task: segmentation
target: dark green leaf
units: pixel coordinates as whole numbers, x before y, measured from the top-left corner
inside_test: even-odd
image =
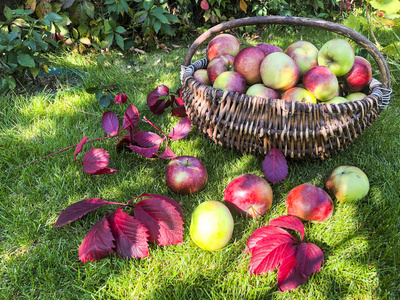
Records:
[[[28,54],[21,54],[17,56],[18,61],[21,66],[34,68],[35,66],[35,62],[33,58]]]
[[[137,16],[137,23],[139,24],[143,22],[144,22],[144,21],[148,15],[148,12],[146,11],[140,11],[136,13],[135,16],[136,18]]]
[[[180,21],[178,17],[172,14],[165,14],[165,15],[171,22],[175,23],[179,23]]]
[[[11,20],[12,16],[13,18],[13,13],[11,9],[7,6],[5,6],[3,12],[4,12],[4,16],[5,16],[7,20]]]
[[[18,37],[19,33],[20,32],[14,31],[10,32],[7,36],[7,38],[10,42],[12,41],[16,38]]]
[[[110,104],[114,99],[112,95],[110,94],[106,94],[108,95],[104,95],[99,101],[100,108],[105,108],[109,106]]]
[[[94,19],[94,7],[93,3],[89,2],[90,1],[86,1],[82,3],[83,7],[83,8],[87,15],[92,19]]]
[[[52,13],[49,13],[45,15],[44,19],[49,21],[52,22],[59,22],[63,20],[63,18],[59,15],[55,13],[51,12]]]
[[[86,92],[90,94],[94,94],[98,92],[99,91],[98,87],[89,87],[85,89]]]
[[[5,78],[8,84],[8,88],[12,90],[13,89],[17,86],[16,85],[15,78],[12,76],[8,76]]]
[[[169,24],[169,22],[167,18],[163,13],[159,12],[153,12],[153,9],[150,13],[156,17],[160,22],[165,24]]]
[[[147,11],[149,11],[151,7],[152,7],[154,3],[153,0],[144,0],[143,3],[143,8]]]
[[[154,25],[154,30],[157,35],[161,27],[161,22],[159,20],[155,20]]]
[[[116,32],[120,34],[122,34],[126,32],[126,29],[124,27],[120,26],[118,26],[115,31]]]
[[[103,97],[103,93],[102,90],[97,90],[96,94],[95,95],[98,100],[99,100]]]
[[[121,35],[116,33],[115,35],[115,39],[118,46],[123,50],[124,50],[124,40]]]

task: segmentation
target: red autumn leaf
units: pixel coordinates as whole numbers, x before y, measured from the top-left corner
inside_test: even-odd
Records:
[[[111,202],[96,198],[91,199],[86,199],[75,203],[68,206],[65,210],[61,212],[54,226],[62,226],[70,222],[72,222],[92,211],[97,209],[102,206],[108,204],[125,205],[121,203]]]
[[[127,95],[125,93],[121,93],[116,95],[114,100],[116,104],[121,104],[126,103],[127,99]]]
[[[112,233],[115,239],[115,250],[116,254],[124,258],[141,258],[149,256],[148,249],[148,243],[147,241],[148,237],[147,230],[139,221],[135,219],[127,213],[119,208],[111,214],[108,219]]]
[[[153,114],[158,115],[160,115],[165,111],[166,105],[165,101],[162,99],[157,101],[156,102],[156,103],[150,107],[150,111],[151,110]]]
[[[154,241],[159,246],[165,246],[173,244],[182,243],[183,241],[183,221],[179,211],[169,202],[162,198],[149,198],[140,201],[134,208],[134,212],[135,218],[141,222],[148,230],[149,238],[150,241]]]
[[[285,179],[288,173],[288,167],[286,159],[282,152],[276,148],[272,148],[268,153],[265,158],[263,162],[262,167],[263,173],[267,180],[268,180],[274,184]]]
[[[184,105],[183,104],[176,107],[173,107],[171,111],[171,115],[176,117],[180,117],[182,118],[187,117],[186,109]]]
[[[153,158],[157,157],[157,152],[160,146],[161,145],[157,145],[153,147],[148,148],[144,148],[132,145],[131,144],[128,148],[140,155],[141,155],[147,158]]]
[[[139,131],[133,137],[133,139],[139,146],[144,147],[153,147],[163,142],[165,138],[160,137],[160,136],[155,133],[151,132],[147,132]]]
[[[139,112],[135,106],[131,104],[127,107],[127,108],[124,114],[123,125],[122,129],[127,129],[132,126],[133,127],[134,127],[139,124],[140,120],[140,117]]]
[[[79,248],[79,259],[85,264],[88,260],[93,261],[99,260],[105,257],[114,252],[113,247],[114,249],[114,238],[110,228],[109,223],[105,217],[97,222],[89,231]]]
[[[184,105],[184,103],[182,97],[182,90],[180,87],[176,92],[177,96],[178,95],[180,96],[177,98],[175,98],[175,102],[178,106],[183,105]]]
[[[107,135],[113,136],[117,135],[119,127],[119,122],[117,116],[111,111],[107,111],[103,114],[102,119],[102,126]]]
[[[178,140],[183,138],[186,136],[187,136],[191,129],[191,122],[189,117],[186,117],[179,122],[179,123],[174,126],[168,135],[168,137],[172,139],[173,140]]]
[[[200,5],[203,10],[208,11],[209,9],[209,5],[207,1],[206,0],[202,0]]]
[[[169,95],[169,90],[167,86],[163,85],[159,85],[152,91],[148,94],[147,99],[147,106],[151,108],[154,105],[159,101],[161,97],[164,97]]]
[[[109,174],[116,173],[117,171],[116,169],[108,168],[105,168],[101,169],[90,175],[98,175]]]
[[[172,159],[176,157],[176,154],[167,146],[165,150],[162,154],[158,155],[159,158],[168,159]]]
[[[269,226],[281,227],[294,230],[300,233],[302,241],[304,237],[304,226],[302,222],[299,218],[292,216],[284,215],[272,220],[269,222]]]
[[[182,220],[183,220],[184,216],[181,206],[174,200],[173,199],[162,195],[156,194],[143,193],[143,194],[134,199],[144,197],[148,198],[161,199],[169,203],[174,206],[174,207],[178,212]]]
[[[297,245],[293,245],[291,250],[286,254],[288,254],[282,263],[278,270],[278,277],[277,275],[278,283],[278,288],[281,293],[288,290],[295,289],[300,285],[304,284],[307,279],[304,275],[297,270],[296,265],[296,255],[298,247]]]
[[[175,101],[175,97],[174,95],[170,95],[168,100],[167,101],[165,105],[165,108],[167,108],[174,105]]]
[[[245,251],[246,252],[250,254],[252,253],[254,248],[257,246],[258,242],[265,238],[272,238],[272,236],[284,235],[289,236],[291,235],[285,230],[278,227],[268,226],[264,226],[254,231],[250,238],[248,239]]]
[[[78,154],[82,151],[83,146],[86,142],[89,137],[87,136],[86,136],[77,144],[74,154],[74,161],[77,166],[78,166],[77,161],[76,163],[76,158]]]
[[[323,256],[323,252],[319,247],[314,244],[310,243],[301,243],[298,247],[296,255],[296,263],[295,265],[298,271],[304,275],[308,278],[311,274],[315,273],[320,270],[323,260],[324,262]]]
[[[131,142],[128,138],[124,137],[124,138],[120,140],[116,146],[117,149],[121,147],[126,143],[130,143]]]
[[[89,174],[94,174],[100,170],[105,168],[108,166],[109,162],[109,155],[105,150],[101,149],[93,149],[93,148],[85,154],[83,158],[83,171]]]

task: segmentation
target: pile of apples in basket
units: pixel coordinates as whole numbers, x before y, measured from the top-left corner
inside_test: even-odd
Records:
[[[209,62],[207,68],[196,70],[193,77],[203,84],[212,86],[217,89],[224,91],[236,92],[265,98],[282,99],[288,102],[295,101],[315,103],[327,103],[334,104],[360,100],[366,97],[365,90],[372,77],[371,65],[365,58],[355,55],[353,47],[347,40],[338,38],[329,40],[319,49],[309,41],[296,41],[290,44],[284,51],[278,46],[261,42],[255,46],[246,47],[240,50],[240,44],[236,37],[230,34],[219,34],[208,43],[206,55]]]

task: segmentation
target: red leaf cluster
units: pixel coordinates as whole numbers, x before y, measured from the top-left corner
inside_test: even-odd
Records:
[[[152,91],[148,94],[147,99],[147,105],[153,113],[157,115],[161,115],[167,107],[172,107],[171,112],[172,116],[182,117],[182,118],[187,116],[186,112],[182,98],[182,94],[180,89],[173,94],[171,94],[167,86],[163,85],[159,85]],[[175,96],[179,96],[178,98]]]
[[[281,151],[276,148],[272,148],[268,153],[265,158],[262,165],[263,175],[264,173],[265,178],[274,184],[285,179],[288,173],[288,165],[285,157]]]
[[[128,206],[133,199],[126,204],[106,201],[97,198],[91,199],[86,199],[68,206],[60,215],[54,226],[61,226],[74,221],[92,211],[107,204],[120,205],[115,211],[101,219],[90,229],[79,248],[79,258],[84,263],[90,260],[95,261],[99,260],[113,253],[124,258],[141,258],[149,256],[149,242],[154,242],[159,246],[164,246],[181,243],[183,242],[183,213],[181,208],[177,202],[170,198],[161,195],[153,194],[143,194],[136,198],[145,198],[138,203],[134,208],[135,219],[121,208]]]
[[[255,230],[247,242],[246,252],[251,254],[250,267],[250,271],[254,274],[266,273],[278,268],[278,287],[280,292],[295,289],[300,285],[304,284],[309,276],[319,270],[323,261],[323,253],[320,248],[313,244],[303,242],[304,232],[304,227],[302,222],[297,218],[293,216],[281,216],[269,222],[269,225]],[[294,237],[287,231],[281,228],[281,227],[299,232],[301,237],[300,241]]]

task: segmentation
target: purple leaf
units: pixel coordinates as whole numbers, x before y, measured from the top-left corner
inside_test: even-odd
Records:
[[[276,148],[272,148],[268,153],[265,158],[263,162],[262,167],[263,173],[267,180],[268,180],[274,184],[279,181],[281,181],[285,179],[288,173],[288,167],[286,159],[282,152]]]
[[[157,101],[159,101],[160,97],[164,97],[169,95],[169,90],[167,86],[164,85],[160,85],[156,87],[156,89],[150,92],[147,97],[147,106],[151,108],[152,106],[156,104]]]
[[[311,243],[301,243],[298,247],[296,255],[296,267],[299,272],[303,274],[308,278],[311,274],[315,273],[320,270],[322,262],[324,261],[323,254],[322,250],[317,246]]]
[[[167,202],[174,206],[175,210],[179,213],[181,218],[183,219],[184,217],[184,215],[181,207],[176,201],[171,198],[161,195],[157,194],[153,194],[143,193],[143,194],[137,197],[138,198],[144,197],[149,198],[162,199],[162,200]]]
[[[300,285],[304,284],[307,278],[297,270],[296,265],[296,254],[298,246],[297,245],[293,245],[291,250],[287,253],[287,257],[283,261],[281,265],[278,270],[278,288],[281,293],[288,290],[295,289]]]
[[[127,97],[125,93],[121,93],[116,95],[114,100],[116,104],[121,104],[126,103],[127,99]]]
[[[62,226],[70,222],[72,222],[92,211],[97,209],[102,206],[108,204],[125,205],[121,203],[111,202],[96,198],[91,199],[86,199],[75,203],[68,206],[65,210],[61,212],[54,226]]]
[[[262,239],[267,238],[273,238],[273,236],[277,236],[282,235],[289,236],[291,237],[289,233],[285,230],[277,227],[269,226],[264,226],[254,231],[250,238],[248,239],[245,251],[246,252],[250,254],[254,251],[253,250]]]
[[[108,166],[109,162],[109,155],[105,150],[101,149],[92,149],[86,153],[83,158],[83,171],[89,174],[94,174],[100,170],[105,168]]]
[[[301,220],[297,218],[298,217],[284,215],[272,220],[269,222],[269,226],[281,227],[294,230],[300,233],[302,241],[304,237],[304,226]]]
[[[117,116],[111,111],[107,111],[103,114],[102,119],[102,126],[107,135],[113,136],[117,135],[119,127],[119,122]]]
[[[153,114],[157,115],[161,115],[165,110],[166,104],[164,100],[162,99],[157,101],[156,102],[156,103],[150,107],[150,111],[151,110]]]
[[[115,252],[120,256],[124,258],[141,258],[149,256],[148,249],[148,237],[147,230],[139,221],[135,219],[127,213],[119,208],[111,214],[108,219],[111,229],[113,235],[115,239]]]
[[[175,102],[178,106],[183,105],[184,105],[184,103],[182,97],[182,91],[180,87],[176,92],[177,96],[178,95],[180,96],[177,98],[175,98]]]
[[[160,137],[160,136],[155,133],[151,132],[147,132],[139,131],[133,137],[133,139],[139,146],[144,147],[153,147],[163,142],[165,138]]]
[[[88,260],[93,261],[99,260],[105,257],[114,252],[113,250],[114,246],[114,238],[110,228],[109,223],[105,217],[97,222],[89,231],[79,248],[79,259],[85,264]]]
[[[149,240],[156,242],[157,245],[164,246],[183,242],[183,221],[179,213],[176,209],[175,206],[166,201],[162,198],[149,198],[140,201],[134,208],[134,212],[135,218],[141,222],[148,230]]]
[[[171,116],[179,117],[183,118],[188,116],[187,115],[186,110],[184,105],[180,105],[176,107],[173,107],[171,111]]]
[[[157,152],[160,146],[161,145],[157,145],[153,147],[148,148],[144,148],[132,145],[131,144],[128,148],[140,155],[141,155],[147,158],[153,158],[157,157]]]
[[[140,121],[140,117],[139,113],[137,109],[134,105],[130,104],[126,110],[124,114],[123,126],[122,129],[126,129],[132,126],[133,127],[135,127]]]
[[[168,159],[172,159],[176,157],[176,154],[167,146],[165,150],[162,154],[158,155],[159,158]]]
[[[109,174],[116,173],[117,171],[116,169],[108,168],[105,168],[101,169],[90,175],[98,175]]]
[[[186,117],[183,119],[177,124],[173,127],[171,131],[167,136],[173,140],[178,140],[184,138],[190,132],[191,128],[191,124],[190,119],[189,117]]]
[[[83,146],[86,142],[89,137],[87,136],[86,136],[77,144],[74,154],[74,161],[77,166],[78,166],[77,161],[76,163],[76,158],[78,154],[82,151]]]

